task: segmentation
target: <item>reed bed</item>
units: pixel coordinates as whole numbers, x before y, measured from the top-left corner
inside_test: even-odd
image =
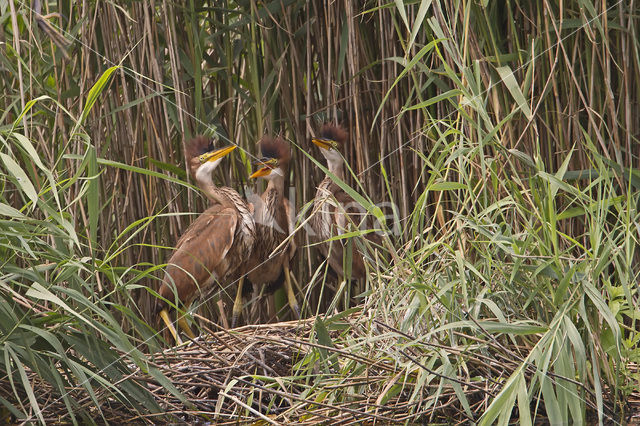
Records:
[[[638,250],[640,213],[640,26],[637,1],[478,1],[456,0],[307,2],[302,0],[173,2],[83,2],[11,0],[0,5],[0,322],[0,420],[44,423],[55,415],[72,423],[111,422],[128,412],[140,422],[185,419],[186,395],[202,402],[203,413],[310,422],[330,416],[337,422],[399,420],[508,422],[547,419],[550,423],[623,422],[637,415],[640,255]],[[309,139],[325,121],[341,122],[349,131],[347,184],[365,200],[365,210],[378,218],[385,245],[368,251],[369,279],[357,287],[341,286],[303,231],[294,270],[306,320],[299,325],[277,323],[288,318],[284,298],[276,291],[274,316],[260,308],[250,322],[277,322],[239,332],[258,350],[247,349],[237,369],[220,364],[219,371],[241,377],[212,411],[202,386],[176,383],[192,372],[168,370],[156,356],[166,347],[152,314],[159,277],[179,235],[207,203],[186,177],[183,141],[195,134],[217,135],[220,144],[235,143],[242,149],[218,172],[217,181],[250,194],[261,190],[246,180],[262,134],[282,134],[294,147],[288,195],[303,220],[323,174]],[[246,349],[222,331],[205,337],[219,319],[214,304],[234,289],[204,296],[189,316],[204,338],[201,345],[188,347],[204,359],[226,342],[239,354]],[[269,374],[256,360],[280,351],[290,358]],[[336,325],[331,321],[347,299],[361,307],[354,320],[347,309]],[[230,386],[229,378],[213,375],[216,384]],[[164,358],[176,362],[181,349]]]

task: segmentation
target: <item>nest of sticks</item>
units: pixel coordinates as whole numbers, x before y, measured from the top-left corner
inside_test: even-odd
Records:
[[[334,391],[351,387],[386,382],[393,367],[385,363],[375,366],[377,362],[345,351],[336,346],[327,346],[317,343],[317,336],[311,336],[315,318],[306,320],[247,326],[231,331],[223,330],[188,343],[181,347],[168,349],[155,357],[156,365],[187,399],[186,403],[159,383],[149,383],[149,387],[163,406],[165,415],[174,416],[173,421],[192,423],[200,421],[222,424],[251,424],[255,422],[259,424],[360,424],[366,422],[386,424],[418,419],[401,394],[382,403],[378,400],[381,394],[352,394],[338,402],[329,402],[318,399],[315,393],[310,397],[310,389],[317,389],[319,380],[323,390]],[[365,374],[357,377],[339,379],[336,370],[340,368],[338,359],[330,360],[333,353],[344,359],[367,366]],[[294,375],[296,363],[314,362],[313,350],[319,355],[324,352],[326,358],[315,365],[301,366],[312,373],[307,375]],[[327,331],[329,339],[339,340],[339,330]],[[136,419],[155,422],[152,416],[141,416]],[[322,367],[332,363],[336,364],[327,370]]]
[[[448,377],[442,383],[418,387],[418,372],[440,375],[421,362],[421,351],[415,347],[397,348],[407,365],[416,366],[411,374],[391,360],[387,351],[383,357],[374,343],[366,350],[351,351],[345,342],[366,342],[367,327],[371,331],[372,323],[361,316],[343,317],[337,326],[319,332],[315,319],[251,326],[211,333],[184,344],[150,356],[149,366],[162,373],[167,380],[133,366],[128,377],[152,393],[160,408],[155,414],[143,409],[134,409],[106,394],[99,395],[100,413],[83,388],[69,389],[70,394],[97,422],[150,424],[167,423],[211,424],[318,424],[378,424],[427,422],[466,423],[479,418],[492,398],[500,392],[505,379],[518,367],[517,363],[503,357],[498,350],[491,354],[463,353],[464,349],[435,344],[439,350],[454,356],[464,356],[467,368],[475,369],[466,377]],[[69,422],[59,413],[67,413],[64,404],[35,374],[31,373],[41,406],[48,408],[43,413],[46,422]],[[640,413],[640,391],[635,391],[628,400],[628,412]],[[455,389],[463,391],[470,405],[466,410],[461,403]],[[392,328],[374,320],[372,325],[382,332]],[[587,393],[587,408],[592,408],[591,395]],[[321,334],[332,343],[323,346]],[[384,336],[403,337],[398,331]],[[535,421],[545,421],[539,415]],[[0,393],[4,386],[0,381]]]

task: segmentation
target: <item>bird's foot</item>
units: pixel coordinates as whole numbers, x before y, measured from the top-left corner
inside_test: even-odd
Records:
[[[231,329],[237,328],[236,327],[238,320],[238,315],[234,313],[232,316],[231,325]]]

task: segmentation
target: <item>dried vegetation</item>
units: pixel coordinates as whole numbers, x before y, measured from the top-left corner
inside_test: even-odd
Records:
[[[362,1],[83,2],[11,0],[0,4],[0,345],[0,421],[39,422],[201,421],[328,422],[478,422],[623,423],[638,418],[639,305],[640,105],[640,20],[636,1]],[[261,134],[281,134],[294,144],[289,197],[303,213],[323,174],[308,138],[327,119],[343,122],[350,132],[348,184],[365,197],[366,210],[386,219],[380,226],[388,237],[383,250],[369,254],[370,278],[356,310],[337,315],[350,288],[338,285],[312,245],[303,245],[294,268],[307,320],[298,323],[275,323],[207,334],[216,318],[216,294],[202,298],[195,321],[204,339],[169,351],[149,323],[158,276],[177,237],[206,202],[186,180],[182,140],[198,133],[215,133],[243,148],[216,179],[237,188],[243,186]],[[249,307],[246,315],[257,324],[287,319],[287,315]],[[276,310],[287,303],[276,298]]]

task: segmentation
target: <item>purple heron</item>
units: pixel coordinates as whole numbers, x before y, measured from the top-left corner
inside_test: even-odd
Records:
[[[364,279],[366,275],[366,269],[362,252],[353,243],[351,254],[350,276],[345,277],[344,271],[346,250],[344,239],[337,240],[334,238],[353,229],[352,225],[359,229],[363,228],[366,211],[327,174],[316,191],[313,210],[314,215],[311,219],[311,226],[315,234],[313,238],[318,244],[322,254],[328,258],[329,265],[340,277],[356,279]],[[326,124],[321,129],[318,137],[311,140],[319,149],[327,161],[327,170],[341,180],[345,180],[344,165],[344,158],[341,153],[347,140],[348,134],[342,127]],[[368,233],[364,236],[369,241],[380,244],[379,234]]]
[[[178,343],[181,341],[169,317],[167,301],[176,300],[186,307],[200,294],[217,282],[223,285],[238,281],[240,290],[246,272],[247,259],[251,257],[255,239],[255,224],[251,206],[233,189],[226,187],[217,187],[213,181],[212,174],[223,158],[235,149],[235,145],[215,150],[213,144],[213,140],[199,135],[186,143],[186,148],[189,171],[200,187],[214,204],[198,217],[188,228],[180,238],[166,268],[163,282],[159,290],[160,297],[156,310]],[[179,326],[191,339],[195,336],[182,315],[178,321]]]
[[[255,203],[254,217],[256,228],[256,236],[253,254],[249,260],[248,278],[257,288],[275,282],[284,272],[285,288],[289,305],[298,317],[300,313],[298,304],[293,291],[289,267],[290,261],[296,249],[295,241],[291,239],[283,244],[293,230],[293,225],[289,209],[289,202],[284,196],[284,183],[291,157],[290,147],[281,137],[275,138],[264,136],[259,143],[262,156],[260,160],[254,164],[260,167],[249,177],[254,178],[265,178],[268,182],[267,188],[260,197],[260,202]],[[241,288],[239,288],[232,318],[232,327],[234,327],[241,312],[242,300]]]

